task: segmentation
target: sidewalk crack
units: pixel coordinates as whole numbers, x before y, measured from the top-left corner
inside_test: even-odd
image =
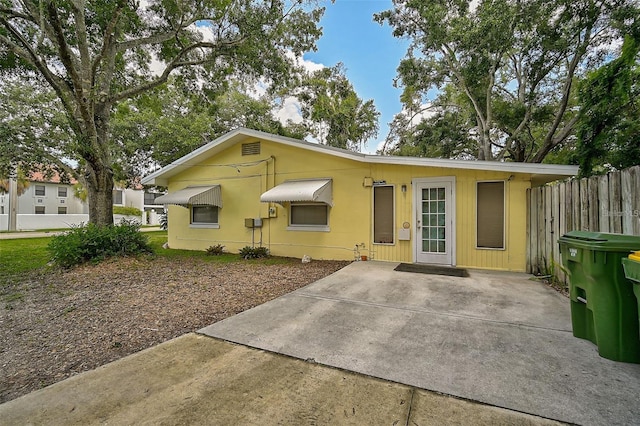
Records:
[[[409,426],[409,422],[411,418],[411,416],[413,405],[414,397],[416,389],[413,387],[411,387],[411,395],[408,412],[407,417],[405,424],[405,426]]]

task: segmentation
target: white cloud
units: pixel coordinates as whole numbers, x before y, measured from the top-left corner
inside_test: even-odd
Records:
[[[282,107],[275,111],[274,114],[275,116],[281,123],[286,124],[288,120],[290,120],[295,123],[301,123],[303,119],[301,113],[300,104],[296,97],[288,97],[284,99]]]
[[[203,37],[203,41],[208,42],[213,42],[215,38],[213,31],[213,29],[211,25],[207,23],[195,23],[190,26],[190,28],[200,33]]]
[[[294,53],[289,51],[285,54],[290,58],[294,60],[297,65],[302,66],[305,70],[309,72],[313,72],[322,69],[326,67],[324,64],[318,63],[308,60],[307,60],[300,56],[296,57]]]

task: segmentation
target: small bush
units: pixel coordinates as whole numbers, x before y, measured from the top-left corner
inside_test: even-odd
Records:
[[[216,244],[218,245],[208,247],[206,250],[206,254],[209,255],[220,255],[224,254],[224,248],[225,246],[220,244]]]
[[[127,216],[140,216],[142,215],[142,211],[140,209],[133,207],[118,206],[114,206],[113,209],[113,214],[115,214]]]
[[[48,249],[52,255],[55,263],[66,268],[89,261],[99,261],[112,256],[124,256],[152,252],[146,236],[139,232],[140,225],[135,221],[122,220],[118,225],[101,226],[93,224],[75,226],[69,231],[64,234],[54,236],[48,245]]]
[[[239,252],[240,256],[244,259],[254,259],[268,257],[269,255],[269,250],[265,247],[256,247],[244,246]]]

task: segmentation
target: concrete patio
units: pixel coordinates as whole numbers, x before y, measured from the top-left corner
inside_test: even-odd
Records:
[[[640,365],[615,362],[599,357],[595,344],[572,336],[568,299],[541,283],[530,280],[527,274],[475,271],[467,278],[397,272],[393,270],[396,264],[380,262],[357,262],[309,286],[200,330],[203,334],[237,343],[425,389],[569,423],[601,425],[640,423]]]

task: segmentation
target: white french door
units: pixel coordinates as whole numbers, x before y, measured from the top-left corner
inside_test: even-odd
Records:
[[[423,263],[447,265],[455,265],[455,177],[439,177],[437,178],[422,178],[413,180],[414,196],[414,227],[416,234],[414,239],[415,243],[414,247],[415,259],[416,263]]]

